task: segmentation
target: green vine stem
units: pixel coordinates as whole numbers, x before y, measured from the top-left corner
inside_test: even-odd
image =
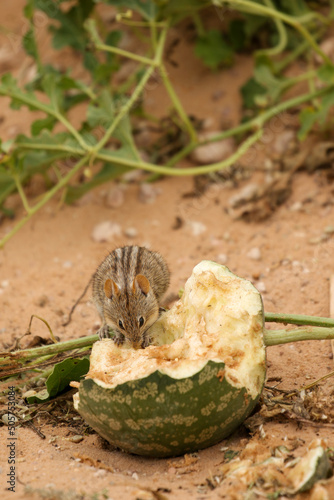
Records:
[[[58,354],[64,352],[85,347],[90,347],[94,342],[98,340],[98,334],[89,336],[48,345],[39,347],[11,352],[0,352],[0,367],[2,366],[6,367],[14,362],[20,363],[41,357]]]
[[[165,24],[159,40],[156,44],[156,34],[152,24],[151,28],[152,36],[152,45],[156,52],[154,59],[147,58],[103,43],[98,34],[94,20],[90,19],[86,22],[85,26],[90,35],[96,49],[114,53],[128,58],[149,66],[126,105],[120,112],[123,117],[130,109],[144,88],[148,80],[153,74],[154,68],[158,69],[163,83],[167,91],[175,109],[179,115],[189,135],[192,142],[196,143],[197,139],[197,134],[192,124],[183,108],[181,103],[171,83],[166,69],[162,61],[162,57],[169,25]],[[103,137],[103,145],[102,141],[96,146],[95,151],[101,149],[106,142]],[[117,125],[110,125],[113,132]],[[108,133],[108,139],[111,133]]]
[[[314,13],[299,17],[290,16],[270,7],[249,1],[250,0],[216,0],[215,3],[221,5],[225,3],[246,9],[248,12],[269,17],[280,20],[292,26],[301,33],[301,34],[309,43],[312,47],[321,57],[327,64],[332,64],[330,59],[320,48],[310,33],[302,24],[303,23],[308,22],[315,17],[321,20],[322,22],[327,23],[328,19],[318,14]]]
[[[10,369],[14,369],[21,365],[28,370],[30,369],[29,361],[38,358],[48,359],[46,358],[60,353],[92,346],[92,344],[98,340],[98,335],[93,335],[76,339],[40,347],[23,350],[19,350],[12,352],[0,352],[0,378],[4,377],[1,373],[8,375]],[[310,326],[292,329],[274,330],[263,329],[264,341],[266,347],[293,342],[309,340],[317,340],[334,339],[334,328],[330,328]],[[310,322],[324,324],[329,318],[321,318],[311,317]],[[299,321],[300,316],[288,315],[282,315],[289,318],[290,321]]]
[[[92,19],[88,19],[84,25],[90,36],[95,48],[103,51],[113,53],[120,56],[132,59],[143,64],[153,66],[157,66],[158,62],[152,59],[118,48],[118,47],[105,44],[100,37],[96,28],[96,22]]]
[[[270,57],[280,54],[285,48],[287,44],[288,40],[287,32],[284,24],[281,19],[274,18],[274,20],[279,36],[279,40],[276,46],[269,49],[258,50],[256,54],[259,55],[261,54]],[[274,8],[272,0],[263,0],[266,5],[271,8]]]
[[[181,103],[175,91],[173,86],[170,81],[167,71],[162,61],[159,66],[159,70],[162,80],[167,91],[173,104],[181,119],[185,125],[188,131],[190,137],[191,143],[196,144],[198,143],[197,138],[197,134],[192,124],[183,108]]]
[[[191,152],[195,147],[224,139],[244,133],[255,129],[262,128],[267,121],[285,111],[293,107],[296,107],[323,95],[329,91],[333,90],[334,86],[328,86],[328,87],[287,100],[265,111],[260,115],[231,129],[222,132],[205,140],[200,141],[198,145],[188,144],[184,149],[180,151],[168,161],[167,165],[172,166],[191,153]]]
[[[247,122],[227,131],[221,133],[207,141],[200,143],[203,144],[235,135],[246,132],[253,129],[258,129],[258,131],[247,139],[232,156],[222,162],[206,166],[190,168],[171,168],[172,164],[191,152],[194,148],[193,144],[189,145],[169,161],[169,166],[159,166],[142,161],[136,161],[129,159],[115,157],[108,151],[103,151],[96,153],[96,159],[120,164],[126,167],[141,168],[147,171],[157,174],[179,176],[204,174],[217,171],[228,167],[240,158],[261,136],[262,132],[262,128],[266,121],[289,108],[303,103],[327,93],[332,88],[331,86],[324,89],[293,98],[278,105],[265,112],[261,115]],[[50,199],[52,198],[57,191],[66,185],[77,170],[72,171],[50,191],[46,195],[31,211],[28,215],[21,220],[0,242],[0,248],[25,224],[34,213]],[[19,145],[24,149],[39,149],[41,148],[61,151],[65,150],[65,146],[60,145],[50,146],[26,143]],[[66,146],[68,154],[79,155],[85,154],[83,150]],[[80,167],[86,162],[83,158]],[[80,169],[78,163],[74,169]]]
[[[179,161],[190,153],[195,147],[227,138],[233,136],[248,132],[251,130],[260,130],[268,120],[293,107],[296,107],[315,98],[320,97],[333,90],[334,84],[328,87],[287,100],[271,108],[260,115],[238,126],[220,133],[213,137],[199,142],[198,145],[190,144],[169,160],[166,166],[155,165],[147,162],[138,162],[128,159],[122,159],[113,155],[108,151],[103,151],[96,154],[96,158],[105,161],[122,164],[129,167],[136,168],[141,168],[145,170],[159,174],[174,175],[190,175],[203,174],[214,171],[211,169],[212,165],[190,168],[179,168],[181,169],[167,168],[174,165]],[[22,142],[19,146],[23,149],[43,149],[65,151],[70,154],[79,155],[85,154],[83,150],[69,146],[57,145],[31,144]],[[216,170],[223,168],[222,163],[226,164],[226,160],[220,164]]]
[[[67,175],[63,177],[61,181],[60,181],[50,190],[46,194],[41,200],[32,207],[30,209],[26,216],[25,216],[15,225],[13,229],[6,234],[0,241],[0,248],[2,248],[5,244],[30,218],[52,198],[58,191],[66,186],[74,175],[87,163],[89,156],[90,155],[86,155],[77,162],[77,163]]]
[[[334,319],[329,318],[319,317],[305,315],[301,315],[278,313],[265,313],[265,322],[273,322],[289,324],[302,325],[314,326],[329,327],[334,328]]]
[[[68,120],[60,112],[53,108],[49,105],[41,102],[36,99],[32,99],[29,95],[15,92],[15,89],[11,90],[3,89],[0,84],[0,95],[9,97],[14,100],[21,102],[29,108],[41,111],[48,115],[52,116],[61,123],[63,124],[66,129],[70,132],[80,145],[85,151],[89,151],[91,148],[86,143],[80,134]]]
[[[264,342],[266,347],[288,343],[293,342],[309,340],[317,340],[334,339],[334,328],[315,327],[309,326],[311,327],[277,330],[270,330],[264,329]]]

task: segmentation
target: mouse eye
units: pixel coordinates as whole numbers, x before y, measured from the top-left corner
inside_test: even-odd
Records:
[[[124,330],[124,326],[122,321],[120,319],[118,323],[119,325],[119,327],[123,330]]]
[[[142,327],[144,323],[144,319],[145,318],[141,317],[139,319],[139,327]]]

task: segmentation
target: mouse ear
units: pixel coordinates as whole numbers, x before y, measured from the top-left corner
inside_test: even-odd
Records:
[[[134,293],[138,287],[144,295],[147,295],[150,289],[150,284],[148,280],[144,275],[138,274],[135,278],[133,282],[132,288]]]
[[[118,286],[113,280],[109,279],[108,278],[105,282],[104,286],[104,290],[106,297],[110,299],[115,295],[119,295],[120,291]]]

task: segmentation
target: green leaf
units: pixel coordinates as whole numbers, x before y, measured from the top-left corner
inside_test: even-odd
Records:
[[[104,89],[94,103],[90,103],[87,112],[87,123],[92,129],[94,128],[101,127],[106,130],[112,123],[116,116],[118,111],[125,105],[127,97],[121,96],[113,97],[107,89]],[[134,148],[131,125],[129,115],[126,115],[117,126],[113,134],[113,137],[121,141],[123,145],[130,145]]]
[[[47,401],[61,393],[68,388],[71,381],[80,381],[81,377],[87,373],[89,369],[89,359],[86,357],[81,359],[75,358],[69,358],[55,365],[46,382],[46,389],[34,395],[27,398],[28,403],[41,403]]]
[[[212,69],[217,69],[219,65],[224,65],[229,66],[233,63],[233,59],[234,55],[233,51],[223,39],[220,30],[208,30],[205,35],[198,38],[195,44],[195,54],[203,61],[205,65]]]
[[[50,26],[50,30],[53,34],[53,45],[55,49],[60,49],[64,47],[69,46],[85,55],[88,40],[87,33],[83,26],[85,20],[90,14],[94,7],[94,0],[77,0],[75,4],[70,9],[65,12],[54,2],[45,2],[45,0],[35,0],[36,9],[37,8],[45,13],[52,19],[58,21],[58,26]],[[93,63],[93,59],[91,58],[85,62],[87,65],[89,62]],[[100,63],[96,59],[94,67]],[[88,70],[91,67],[86,66]]]
[[[138,12],[145,20],[151,21],[155,19],[157,8],[153,0],[104,0],[104,2],[113,6],[120,7],[133,10]]]
[[[263,27],[267,24],[268,20],[269,19],[263,16],[259,16],[252,14],[247,13],[243,13],[243,16],[245,19],[244,31],[246,39],[250,41],[254,36],[258,34]],[[261,0],[260,2],[256,2],[258,3],[262,3]]]
[[[317,74],[320,80],[324,81],[324,82],[332,84],[334,81],[334,65],[330,64],[324,64],[318,69]]]
[[[315,123],[318,120],[319,116],[319,112],[310,107],[303,109],[299,115],[299,119],[301,123],[301,126],[299,130],[297,135],[299,140],[304,140]]]
[[[89,368],[89,359],[86,357],[82,359],[74,358],[69,358],[55,365],[53,370],[49,376],[46,382],[46,387],[49,393],[50,397],[53,397],[61,392],[68,387],[71,381],[80,381],[80,378],[88,372]]]
[[[24,48],[28,55],[30,55],[36,61],[37,61],[39,57],[38,52],[38,48],[35,36],[34,28],[30,27],[27,32],[26,32],[22,38],[22,43]]]
[[[257,107],[256,102],[256,97],[266,94],[266,90],[264,86],[257,82],[254,77],[251,77],[240,89],[243,101],[243,106],[249,109],[253,109]]]
[[[0,165],[0,206],[1,206],[8,196],[16,190],[16,186],[14,181],[8,172],[7,168],[2,165]]]
[[[44,389],[38,392],[34,395],[27,397],[26,399],[29,404],[42,403],[48,401],[50,398],[50,396],[47,390],[48,389]]]
[[[246,36],[244,28],[245,21],[241,19],[234,19],[229,22],[228,29],[228,37],[231,45],[234,51],[241,51],[245,46],[246,40]]]
[[[47,146],[47,149],[52,149],[53,146],[56,151],[57,146],[70,146],[74,148],[79,148],[78,144],[74,138],[67,132],[63,132],[56,134],[52,134],[47,130],[43,130],[39,136],[33,137],[28,137],[21,134],[16,138],[16,144],[21,147],[24,144],[33,145],[37,149],[41,150],[45,146]],[[64,152],[68,155],[71,154]]]
[[[317,110],[311,107],[304,108],[299,115],[301,126],[299,130],[298,135],[299,140],[304,140],[316,122],[318,122],[321,126],[325,125],[328,114],[330,110],[334,105],[334,92],[330,92],[321,99],[321,104]]]
[[[23,10],[24,14],[30,25],[28,30],[25,34],[22,39],[22,43],[24,48],[28,55],[30,55],[35,61],[39,60],[38,48],[36,40],[34,26],[33,21],[35,10],[35,0],[27,0],[26,4]]]
[[[180,21],[184,18],[190,16],[195,12],[202,9],[208,5],[202,0],[153,0],[157,7],[156,18],[161,19],[167,19],[171,20],[173,24],[175,24]]]
[[[46,118],[37,120],[32,123],[31,128],[31,134],[34,136],[38,136],[43,129],[47,129],[51,131],[57,122],[56,118],[55,118],[51,116],[47,116]]]

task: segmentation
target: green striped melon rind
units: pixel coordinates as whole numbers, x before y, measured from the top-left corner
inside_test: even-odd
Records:
[[[265,377],[265,370],[263,370],[263,379],[258,396],[252,399],[245,388],[234,387],[224,377],[225,363],[209,360],[200,371],[189,377],[182,379],[175,379],[157,370],[147,377],[124,383],[112,388],[105,388],[89,377],[81,382],[79,391],[75,398],[75,406],[87,423],[109,442],[125,451],[139,455],[155,457],[169,457],[191,452],[216,444],[229,435],[245,420],[255,406],[260,395]]]

